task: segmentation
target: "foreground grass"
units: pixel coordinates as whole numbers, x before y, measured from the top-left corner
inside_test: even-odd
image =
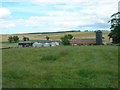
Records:
[[[27,48],[9,49],[3,50],[3,88],[117,88],[118,86],[118,70],[117,72],[118,64],[118,53],[117,51],[118,47],[114,46],[83,46],[77,47],[68,46],[64,47],[52,47],[32,48]]]

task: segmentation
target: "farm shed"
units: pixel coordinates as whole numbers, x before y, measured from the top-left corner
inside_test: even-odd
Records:
[[[32,45],[32,47],[42,47],[43,45],[43,43],[34,42]]]
[[[71,41],[70,39],[70,43],[72,46],[79,45],[91,45],[96,44],[96,39],[72,39]]]
[[[61,44],[58,42],[51,42],[51,44],[50,42],[51,46],[59,46]]]
[[[41,40],[36,42],[41,43],[42,43],[44,47],[53,46],[59,46],[60,45],[60,41],[51,41],[45,40]]]
[[[31,45],[35,42],[29,41],[23,41],[25,42],[20,42],[18,43],[18,47],[26,47],[33,46]]]
[[[102,36],[102,31],[99,30],[95,32],[96,34],[96,38],[94,39],[74,39],[70,40],[70,44],[73,46],[78,45],[95,45],[93,44],[100,45],[105,44],[105,41],[103,37]]]
[[[49,44],[51,43],[44,43],[43,46],[46,47],[52,46]]]
[[[20,42],[18,43],[18,47],[30,47],[28,46],[37,47],[42,47],[55,46],[59,46],[60,45],[60,41],[52,41],[44,40],[40,40],[38,41],[33,41],[35,42],[28,41]]]

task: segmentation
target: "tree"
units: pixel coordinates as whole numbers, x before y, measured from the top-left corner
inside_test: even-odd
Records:
[[[26,40],[29,41],[29,37],[26,37]]]
[[[12,37],[13,36],[8,37],[8,40],[11,44],[13,40],[15,43],[19,41],[19,37],[18,36],[14,36]]]
[[[18,42],[19,41],[19,37],[17,36],[13,36],[13,38],[14,42]]]
[[[51,38],[47,36],[46,35],[46,40],[49,40]]]
[[[74,37],[70,34],[63,36],[67,39],[71,40],[71,39]]]
[[[120,43],[120,12],[118,12],[116,13],[111,16],[111,20],[109,22],[111,25],[110,30],[111,28],[111,31],[108,36],[109,36],[109,39],[112,38],[112,43]]]
[[[13,41],[13,37],[11,35],[9,38],[8,36],[8,41],[11,43]]]
[[[64,45],[70,45],[70,41],[68,40],[70,40],[74,37],[70,34],[67,35],[63,36],[65,37],[61,37],[62,43]]]
[[[23,41],[26,41],[26,37],[23,37]]]
[[[29,37],[23,37],[23,41],[29,41]]]
[[[70,43],[68,39],[64,37],[62,37],[61,40],[62,40],[62,44],[65,45],[70,45]]]

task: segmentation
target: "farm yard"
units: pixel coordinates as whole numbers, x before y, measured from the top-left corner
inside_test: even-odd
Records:
[[[95,88],[118,89],[120,85],[119,72],[119,62],[118,62],[120,41],[120,1],[116,0],[106,0],[104,3],[104,0],[99,1],[95,0],[88,2],[88,0],[75,0],[72,2],[69,0],[15,0],[4,0],[1,2],[2,6],[0,9],[2,11],[0,17],[0,29],[1,27],[0,34],[0,66],[0,88],[4,89],[11,88],[23,89],[36,88],[46,88],[50,89],[59,88],[87,88],[87,89],[91,88]]]
[[[8,43],[8,37],[10,36],[14,36],[15,35],[19,36],[21,42],[23,37],[23,36],[31,38],[30,39],[30,41],[43,40],[47,39],[44,37],[49,36],[50,38],[50,40],[60,40],[60,38],[67,34],[71,34],[77,39],[93,39],[97,36],[95,36],[95,32],[93,31],[89,31],[87,32],[73,32],[59,33],[44,34],[20,34],[6,35],[2,35],[2,40],[0,44],[2,44],[0,46],[4,47],[2,48],[10,47],[14,47],[18,45],[17,43]],[[109,43],[112,41],[109,41],[108,34],[111,32],[109,31],[102,31],[103,35],[103,37],[104,37],[106,42]]]
[[[3,71],[3,88],[118,88],[118,47],[116,46],[65,46],[61,46],[59,47],[50,47],[32,48],[28,47],[24,48],[18,48],[6,49],[2,50],[2,54],[3,60],[2,59]]]
[[[2,67],[3,71],[2,75],[3,77],[2,82],[3,88],[117,88],[118,86],[118,47],[116,46],[103,45],[99,45],[97,46],[66,46],[46,47],[35,48],[31,47],[19,48],[3,49],[2,52]],[[91,31],[87,32],[71,32],[61,33],[41,34],[16,34],[20,39],[21,42],[23,37],[23,36],[31,38],[30,39],[30,41],[43,40],[47,39],[44,37],[49,36],[51,40],[60,40],[60,38],[67,34],[72,34],[74,38],[79,39],[95,39],[96,37],[95,33],[94,31]],[[9,43],[7,39],[11,35],[2,35],[1,47],[3,48],[10,47],[14,47],[18,45],[18,43]],[[102,31],[103,35],[102,35],[105,39],[106,43],[111,43],[111,41],[108,37],[109,31]]]

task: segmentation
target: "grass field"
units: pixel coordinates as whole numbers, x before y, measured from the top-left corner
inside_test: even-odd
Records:
[[[3,69],[3,88],[117,88],[118,86],[118,47],[116,46],[78,46],[74,47],[70,46],[62,46],[60,47],[52,47],[32,48],[21,48],[5,49],[2,51],[3,63],[2,61]]]
[[[31,38],[29,39],[32,40],[45,40],[46,38],[44,37],[49,36],[50,38],[50,40],[60,40],[60,38],[67,34],[71,34],[77,39],[92,39],[96,38],[95,33],[94,31],[91,31],[87,32],[73,32],[59,33],[44,34],[20,34],[6,35],[2,35],[2,41],[0,41],[4,43],[1,43],[0,44],[2,44],[2,47],[10,47],[17,46],[17,43],[8,43],[8,37],[11,36],[15,36],[15,35],[19,36],[20,40],[22,40],[23,36]],[[110,43],[112,41],[109,41],[108,36],[108,34],[111,32],[109,31],[102,31],[103,35],[104,38],[105,36],[105,39],[106,43]]]

